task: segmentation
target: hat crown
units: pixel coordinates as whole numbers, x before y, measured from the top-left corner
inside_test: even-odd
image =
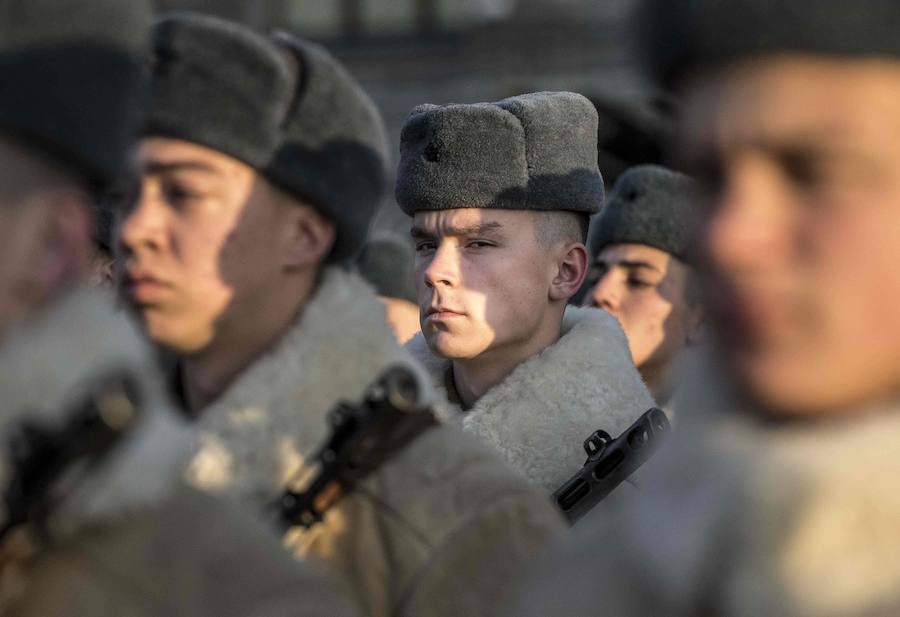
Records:
[[[895,0],[749,0],[644,0],[638,13],[642,52],[649,67],[662,81],[672,83],[691,70],[735,61],[747,57],[785,53],[800,53],[846,57],[890,57],[900,59],[900,3]]]
[[[621,176],[612,189],[609,199],[598,220],[595,234],[590,243],[594,251],[598,252],[610,244],[643,244],[665,251],[687,262],[693,261],[689,251],[696,229],[698,214],[696,182],[688,176],[660,166],[652,165],[641,165],[630,168]]]
[[[593,213],[599,210],[603,197],[602,177],[597,166],[597,112],[584,96],[568,92],[540,92],[517,96],[492,103],[437,105],[420,105],[411,112],[401,133],[401,156],[396,193],[397,200],[403,210],[410,215],[416,211],[471,207],[513,209],[562,210]]]
[[[247,163],[281,189],[317,209],[339,228],[331,259],[340,261],[360,248],[368,223],[382,197],[386,182],[388,151],[387,131],[376,106],[344,68],[320,46],[282,32],[267,38],[233,22],[191,13],[177,13],[160,20],[155,31],[154,101],[145,134],[181,139],[209,147]]]

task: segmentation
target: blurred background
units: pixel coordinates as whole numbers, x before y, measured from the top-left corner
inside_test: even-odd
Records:
[[[628,49],[628,16],[635,0],[156,0],[158,10],[191,9],[240,21],[264,32],[281,27],[326,45],[350,70],[381,107],[393,142],[396,163],[401,126],[408,112],[417,104],[490,101],[525,92],[544,90],[570,90],[584,94],[596,104],[601,118],[598,140],[600,166],[608,186],[630,164],[659,161],[660,144],[667,130],[668,102],[650,90],[639,75]],[[389,198],[374,221],[373,234],[399,232],[405,236],[409,221]]]

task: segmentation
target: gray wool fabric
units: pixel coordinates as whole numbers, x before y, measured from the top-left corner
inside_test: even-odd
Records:
[[[146,106],[146,82],[143,71],[151,21],[151,7],[144,0],[1,0],[0,5],[0,81],[6,85],[0,89],[0,131],[59,159],[97,189],[103,188],[121,172]]]
[[[640,41],[649,67],[662,81],[671,84],[688,71],[735,61],[746,57],[790,52],[809,53],[820,55],[900,58],[900,3],[895,0],[700,0],[646,0],[639,11]]]
[[[691,249],[697,222],[698,213],[695,183],[690,177],[662,167],[653,165],[642,165],[631,168],[622,175],[614,186],[607,203],[597,222],[596,234],[591,243],[596,255],[607,246],[614,244],[643,244],[665,251],[688,263],[694,262]]]
[[[265,38],[240,25],[209,16],[190,13],[173,13],[157,22],[154,29],[152,104],[144,134],[177,138],[203,145],[229,155],[257,169],[265,168],[282,139],[282,125],[294,94],[294,75],[277,48]]]
[[[598,116],[594,106],[582,95],[566,92],[540,92],[513,97],[494,103],[435,105],[421,105],[411,112],[401,133],[401,155],[396,188],[396,200],[408,216],[418,211],[463,208],[483,208],[547,210],[561,210],[594,214],[603,203],[603,181],[597,165]]]
[[[388,141],[383,119],[369,97],[343,67],[321,47],[282,32],[266,38],[245,27],[214,17],[182,12],[165,17],[155,25],[152,111],[144,131],[145,135],[171,137],[207,146],[247,163],[280,188],[318,210],[337,227],[337,238],[328,259],[340,262],[358,251],[386,188]]]

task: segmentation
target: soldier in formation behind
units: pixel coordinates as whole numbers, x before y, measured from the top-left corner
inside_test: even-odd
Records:
[[[607,311],[619,320],[628,339],[633,360],[658,405],[668,405],[676,386],[679,358],[684,350],[698,342],[703,320],[701,292],[693,254],[698,195],[691,180],[682,174],[658,166],[644,165],[631,168],[619,179],[596,225],[594,261],[588,303]]]

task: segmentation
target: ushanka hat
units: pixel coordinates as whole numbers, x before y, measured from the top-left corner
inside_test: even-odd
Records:
[[[57,158],[96,188],[103,188],[122,170],[145,109],[146,83],[144,67],[151,20],[151,8],[142,0],[0,0],[0,124],[0,132]]]
[[[643,244],[665,251],[688,263],[692,262],[691,248],[696,228],[698,214],[696,188],[693,180],[682,174],[656,165],[643,165],[631,168],[622,175],[614,186],[596,225],[595,237],[591,239],[592,250],[598,253],[607,246],[614,244]]]
[[[670,84],[686,72],[731,62],[747,57],[784,53],[802,53],[847,57],[900,57],[900,3],[895,0],[685,0],[645,0],[639,12],[640,41],[649,67],[662,81]]]
[[[406,300],[413,303],[417,302],[414,271],[414,252],[408,237],[404,238],[394,235],[385,235],[367,240],[356,260],[356,265],[360,274],[375,290],[378,295]]]
[[[338,227],[336,243],[329,258],[343,260],[359,249],[371,218],[385,191],[389,143],[383,121],[374,104],[347,71],[321,47],[282,32],[267,38],[240,25],[217,18],[189,13],[176,13],[159,20],[154,31],[153,103],[144,134],[169,137],[204,145],[245,162],[282,189],[318,210]]]
[[[561,210],[594,214],[603,203],[603,181],[597,165],[597,142],[598,120],[594,106],[584,96],[567,92],[542,92],[513,97],[494,103],[435,105],[421,105],[410,113],[401,133],[401,155],[396,188],[396,199],[402,210],[410,216],[417,211],[462,208],[491,208],[529,210]]]

